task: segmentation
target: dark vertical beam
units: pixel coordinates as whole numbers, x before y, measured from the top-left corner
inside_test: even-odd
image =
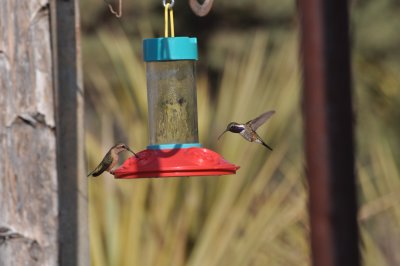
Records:
[[[309,206],[311,229],[311,240],[313,265],[329,266],[334,265],[359,265],[356,189],[355,184],[353,129],[352,120],[351,77],[348,19],[348,2],[343,0],[299,0],[301,22],[304,99],[305,147],[310,195],[309,200]]]
[[[84,128],[83,117],[84,109],[82,75],[80,56],[80,49],[79,4],[78,0],[53,0],[49,3],[51,8],[52,38],[56,109],[57,153],[59,221],[59,265],[76,265],[85,266],[90,265],[90,256],[88,238],[87,183],[84,165]]]

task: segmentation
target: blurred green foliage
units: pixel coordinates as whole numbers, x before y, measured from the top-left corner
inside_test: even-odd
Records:
[[[176,35],[198,37],[200,58],[197,64],[198,113],[200,142],[206,147],[217,151],[230,161],[241,166],[237,174],[230,176],[127,180],[115,180],[108,174],[89,180],[90,235],[92,265],[103,265],[306,265],[310,265],[307,211],[307,188],[303,166],[301,106],[301,72],[299,68],[298,21],[295,2],[286,0],[215,1],[211,14],[203,18],[194,17],[185,1],[177,1],[174,9]],[[354,101],[357,148],[357,169],[360,212],[359,219],[362,236],[362,252],[364,265],[400,265],[400,255],[397,250],[400,243],[400,204],[399,146],[400,118],[399,104],[400,66],[400,35],[396,33],[400,27],[399,4],[393,0],[371,1],[371,0],[351,2],[351,30],[352,34]],[[111,15],[104,1],[81,0],[82,38],[86,108],[86,144],[89,168],[94,167],[109,148],[118,141],[124,141],[136,151],[144,149],[148,143],[146,82],[145,67],[141,53],[142,38],[159,37],[163,31],[163,9],[160,1],[147,0],[123,1],[123,17],[118,19]],[[271,108],[278,112],[258,130],[262,138],[275,149],[272,153],[260,145],[250,144],[235,134],[227,134],[217,143],[216,138],[230,121],[244,122]]]

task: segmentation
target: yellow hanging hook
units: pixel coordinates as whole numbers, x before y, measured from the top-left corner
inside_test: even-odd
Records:
[[[168,34],[168,9],[169,11],[170,24],[171,32],[171,37],[175,37],[174,30],[174,26],[173,11],[172,7],[173,7],[175,1],[173,0],[170,2],[172,3],[167,3],[165,2],[167,1],[163,0],[164,8],[165,6],[164,13],[165,31],[165,36],[166,38],[169,37]]]

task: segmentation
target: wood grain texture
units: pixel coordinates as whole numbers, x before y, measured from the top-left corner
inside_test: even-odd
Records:
[[[86,183],[83,154],[83,104],[82,83],[79,53],[79,32],[76,1],[36,0],[0,0],[0,266],[18,265],[89,265],[87,230],[87,208]],[[69,40],[60,45],[64,32]],[[59,97],[63,97],[63,103],[59,104]],[[57,14],[63,17],[53,18]],[[56,90],[65,90],[61,94]],[[59,85],[66,80],[65,85]],[[66,64],[66,57],[70,63]]]
[[[3,234],[0,233],[0,265],[56,265],[58,258],[57,241],[58,221],[56,143],[53,88],[49,14],[48,2],[27,0],[23,1],[7,0],[1,0],[0,17],[0,197],[0,227]]]

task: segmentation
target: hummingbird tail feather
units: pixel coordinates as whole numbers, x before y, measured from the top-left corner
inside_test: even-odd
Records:
[[[103,173],[105,171],[97,171],[99,172],[95,172],[91,175],[94,177],[96,177]]]
[[[96,177],[103,173],[106,169],[106,168],[103,164],[99,164],[94,170],[87,175],[87,177],[91,176],[92,175],[94,177]]]
[[[87,177],[90,177],[92,174],[93,176],[93,174],[96,170],[96,169],[92,171],[88,174],[87,173]]]
[[[273,151],[273,149],[268,145],[264,142],[262,140],[262,145],[269,149],[269,150]]]

